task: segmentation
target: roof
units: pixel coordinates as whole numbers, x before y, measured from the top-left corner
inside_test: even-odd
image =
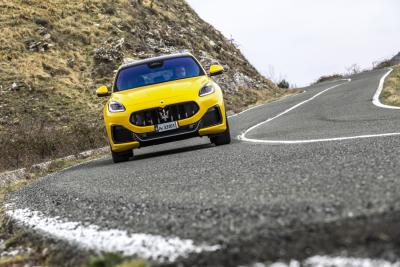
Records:
[[[119,69],[121,69],[138,65],[145,64],[157,61],[167,60],[168,59],[180,57],[189,56],[193,57],[193,55],[187,52],[182,52],[184,53],[178,53],[167,55],[160,56],[156,57],[149,58],[141,60],[139,60],[131,62],[121,65]]]

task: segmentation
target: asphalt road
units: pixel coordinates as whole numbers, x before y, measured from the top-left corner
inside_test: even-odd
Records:
[[[215,148],[205,137],[137,150],[134,159],[126,163],[114,165],[109,157],[93,161],[41,179],[10,195],[7,200],[16,207],[39,211],[48,216],[98,225],[107,229],[119,229],[134,233],[143,233],[191,239],[196,243],[219,244],[223,247],[216,252],[193,255],[178,261],[187,266],[199,265],[232,266],[278,259],[303,258],[316,253],[336,253],[346,251],[350,254],[388,258],[392,260],[398,254],[400,198],[400,136],[378,136],[369,138],[293,144],[255,143],[236,140],[230,145]],[[271,118],[333,86],[338,85],[279,117],[254,129],[246,134],[246,138],[264,140],[304,140],[400,133],[400,114],[398,110],[385,109],[374,106],[371,101],[380,79],[387,70],[378,70],[354,76],[351,81],[328,82],[307,88],[304,93],[258,107],[230,118],[231,136],[238,136],[252,126]]]

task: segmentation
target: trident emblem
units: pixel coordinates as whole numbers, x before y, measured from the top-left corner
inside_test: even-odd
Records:
[[[169,117],[169,111],[164,109],[163,109],[159,111],[159,113],[161,120],[166,121],[164,122],[168,121]]]

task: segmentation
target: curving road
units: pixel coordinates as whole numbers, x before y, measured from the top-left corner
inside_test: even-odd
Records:
[[[334,253],[345,250],[363,255],[387,257],[376,249],[369,249],[372,243],[374,248],[389,246],[396,247],[395,237],[400,236],[398,228],[400,205],[400,115],[399,111],[377,107],[371,102],[380,80],[387,70],[378,70],[357,75],[346,81],[329,82],[306,88],[304,93],[254,108],[230,118],[232,136],[241,136],[228,146],[214,147],[205,139],[196,139],[137,150],[134,159],[126,163],[113,165],[109,156],[65,170],[57,174],[42,178],[8,197],[9,215],[22,224],[25,219],[11,210],[39,211],[42,217],[97,225],[99,229],[118,229],[131,234],[140,233],[165,237],[178,237],[183,240],[191,240],[196,244],[205,244],[216,247],[172,259],[188,266],[200,265],[231,266],[275,259],[303,258],[316,253]]]

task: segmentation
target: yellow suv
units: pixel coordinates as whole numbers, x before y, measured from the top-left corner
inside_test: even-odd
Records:
[[[220,87],[210,78],[223,72],[223,67],[219,65],[211,65],[208,75],[196,58],[187,52],[171,55],[147,59],[123,65],[117,72],[112,92],[105,86],[98,87],[96,94],[100,97],[110,97],[104,109],[104,119],[113,159],[115,163],[129,160],[133,155],[133,149],[200,136],[208,136],[211,142],[217,145],[229,144],[231,140],[222,91]]]

